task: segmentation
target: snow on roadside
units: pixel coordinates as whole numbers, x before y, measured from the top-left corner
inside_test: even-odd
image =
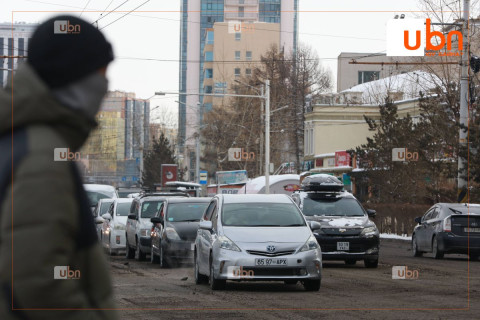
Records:
[[[411,241],[411,236],[404,235],[400,235],[392,234],[381,233],[380,236],[380,238],[387,239],[395,239],[402,240]]]

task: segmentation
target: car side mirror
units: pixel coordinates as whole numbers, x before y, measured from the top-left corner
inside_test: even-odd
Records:
[[[95,217],[94,222],[95,220],[95,224],[103,224],[105,221],[106,220],[101,217]]]
[[[134,214],[129,214],[128,217],[128,219],[137,220],[137,216]]]
[[[367,215],[370,217],[375,217],[376,215],[376,210],[371,209],[367,209]]]
[[[199,225],[199,229],[208,230],[212,230],[213,228],[213,226],[212,221],[201,221]]]
[[[159,217],[153,217],[149,220],[153,223],[156,224],[163,224],[163,218]]]
[[[112,216],[108,213],[106,213],[102,215],[102,218],[106,220],[112,220]]]
[[[310,228],[312,231],[317,230],[321,228],[321,224],[316,221],[309,221],[308,223]]]
[[[417,217],[413,220],[419,224],[421,224],[421,221],[422,217]]]

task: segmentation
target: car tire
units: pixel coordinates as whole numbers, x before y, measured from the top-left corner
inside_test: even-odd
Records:
[[[365,259],[364,261],[364,264],[366,268],[377,268],[378,266],[378,258],[373,260],[369,259]]]
[[[285,285],[296,285],[298,281],[298,280],[284,280]]]
[[[152,264],[158,264],[159,262],[159,256],[158,256],[154,254],[153,246],[151,246],[150,260]]]
[[[135,259],[138,261],[144,261],[146,258],[146,254],[141,251],[140,246],[139,240],[137,238],[136,244],[135,255]]]
[[[418,250],[418,246],[417,242],[416,237],[414,234],[412,237],[412,253],[414,257],[421,257],[423,254],[423,252]]]
[[[214,270],[213,263],[212,259],[210,259],[210,273],[209,280],[210,288],[213,290],[221,290],[225,289],[226,284],[226,280],[220,280],[215,278],[214,274]]]
[[[126,259],[133,259],[135,256],[135,251],[132,249],[131,248],[128,241],[128,237],[126,235]]]
[[[357,261],[358,260],[351,259],[347,259],[346,261],[345,259],[345,264],[348,265],[355,265]]]
[[[439,249],[438,244],[437,238],[438,237],[434,236],[432,242],[432,252],[435,259],[443,259],[444,255],[444,252]]]
[[[207,282],[208,281],[208,277],[204,275],[200,274],[199,269],[198,261],[196,252],[195,251],[194,258],[194,264],[195,280],[195,284],[202,284]]]
[[[303,281],[303,285],[306,291],[319,291],[320,289],[321,284],[321,280],[320,279],[318,280],[305,280]]]
[[[169,266],[169,264],[165,255],[162,245],[160,243],[160,250],[159,259],[159,263],[161,268],[168,268]]]

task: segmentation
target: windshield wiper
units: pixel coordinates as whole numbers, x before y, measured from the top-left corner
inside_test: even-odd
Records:
[[[448,209],[450,210],[455,214],[462,214],[462,212],[458,210],[451,208]]]

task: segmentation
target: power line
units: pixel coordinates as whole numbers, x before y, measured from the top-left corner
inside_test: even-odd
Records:
[[[104,18],[116,10],[120,7],[122,6],[130,0],[127,0],[125,1],[118,6],[113,9],[113,10],[108,12],[105,16],[102,16],[92,23],[92,24],[97,23],[98,23],[98,21]]]
[[[106,25],[99,29],[102,30],[112,24],[123,18],[132,12],[136,10],[144,5],[149,2],[151,1],[149,0],[146,1],[132,10],[110,23]]]
[[[82,11],[79,16],[80,18],[89,4],[91,0],[88,0],[85,6],[82,10]]]

